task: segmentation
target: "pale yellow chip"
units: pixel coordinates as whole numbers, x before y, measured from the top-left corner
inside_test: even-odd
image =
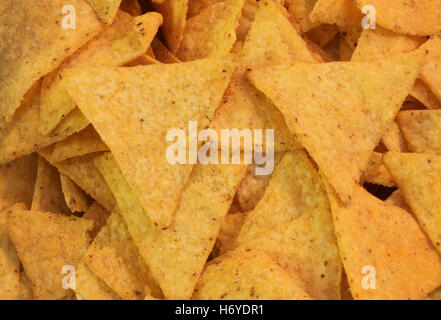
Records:
[[[365,6],[371,6],[375,8],[376,23],[394,32],[415,35],[431,35],[439,33],[441,30],[441,2],[438,0],[377,0],[354,0],[354,3],[361,9]]]
[[[17,203],[24,203],[28,209],[31,207],[38,166],[38,155],[32,154],[17,159],[1,166],[0,169],[0,199],[1,203],[9,204],[11,205]]]
[[[317,62],[316,58],[302,37],[297,33],[283,13],[275,3],[267,0],[262,0],[256,14],[254,22],[242,49],[239,60],[239,66],[225,94],[223,101],[217,110],[212,126],[221,137],[221,129],[263,129],[274,129],[274,151],[283,151],[300,148],[287,127],[283,116],[275,106],[251,84],[243,77],[247,68],[299,62]],[[264,136],[261,143],[264,151],[269,147]],[[241,145],[242,150],[246,147]]]
[[[311,298],[299,287],[297,283],[264,253],[261,251],[255,250],[250,252],[245,251],[235,252],[223,256],[209,263],[202,274],[193,295],[193,300],[300,300],[310,300]]]
[[[111,211],[116,207],[115,199],[103,178],[96,168],[93,162],[97,154],[91,154],[79,157],[68,159],[62,162],[56,163],[50,162],[51,157],[52,147],[48,147],[40,151],[40,154],[48,161],[59,170],[59,172],[67,176],[89,195],[108,210]]]
[[[90,269],[121,297],[125,300],[142,300],[147,294],[151,294],[157,297],[162,297],[161,291],[131,238],[126,225],[120,213],[114,211],[108,219],[105,225],[99,232],[87,250],[85,261]]]
[[[121,300],[121,298],[102,280],[95,275],[89,268],[83,259],[79,264],[76,270],[76,279],[75,294],[77,300]]]
[[[49,212],[70,215],[71,213],[64,199],[60,179],[60,175],[57,169],[48,163],[43,157],[39,156],[38,161],[38,167],[32,203],[31,210],[34,211]]]
[[[117,15],[114,23],[106,28],[103,33],[88,43],[78,51],[67,59],[59,68],[44,78],[42,87],[41,98],[41,114],[42,122],[40,128],[42,134],[48,134],[76,107],[75,103],[69,96],[64,86],[65,82],[62,77],[62,71],[67,68],[78,68],[107,66],[111,67],[122,66],[145,53],[149,46],[162,22],[162,17],[157,13],[152,12],[138,17],[132,17],[125,12],[119,11]]]
[[[0,59],[0,116],[2,120],[10,121],[14,113],[19,107],[24,95],[36,81],[59,66],[63,60],[100,32],[103,27],[91,7],[82,0],[73,0],[68,3],[63,0],[34,0],[24,1],[4,0],[4,8],[0,13],[0,49],[2,53]],[[72,9],[75,9],[75,18],[78,23],[72,28]]]
[[[342,62],[322,64],[299,64],[292,66],[278,66],[270,68],[255,69],[248,73],[249,79],[275,103],[284,115],[288,126],[304,146],[345,203],[350,202],[351,195],[363,172],[366,167],[372,152],[377,145],[382,135],[396,115],[412,86],[424,61],[425,56],[423,52],[418,52],[396,56],[381,61],[366,63]]]
[[[361,26],[362,15],[360,11],[353,3],[352,0],[318,0],[313,9],[310,15],[310,19],[313,23],[318,22],[330,24],[336,24],[343,27],[352,26]]]
[[[106,24],[112,24],[116,16],[120,6],[121,2],[121,0],[86,0],[89,5],[93,8],[100,19]]]
[[[140,205],[138,198],[124,179],[115,161],[107,154],[94,161],[116,197],[119,207],[134,241],[160,286],[166,299],[189,299],[205,263],[213,247],[219,231],[233,199],[236,188],[245,173],[246,165],[196,165],[182,194],[171,225],[165,230],[158,229]]]
[[[221,255],[230,250],[234,249],[235,245],[235,241],[239,233],[242,226],[246,219],[246,213],[236,212],[238,213],[229,213],[225,218],[216,241],[215,248],[218,249],[218,255]]]
[[[81,110],[91,122],[113,154],[130,185],[138,196],[149,217],[161,228],[169,226],[181,192],[191,172],[193,165],[174,165],[169,162],[168,149],[173,143],[166,141],[168,130],[181,129],[188,134],[189,121],[197,121],[198,128],[206,128],[216,109],[229,82],[234,65],[229,58],[210,58],[187,63],[144,66],[130,68],[66,69],[65,78],[69,92]],[[119,83],[125,83],[123,89]]]
[[[419,223],[431,240],[436,249],[441,253],[441,217],[439,213],[441,209],[441,185],[439,182],[441,178],[441,157],[435,155],[408,153],[409,154],[389,152],[385,155],[384,160],[386,166],[397,183],[405,201],[409,206],[416,217]]]
[[[81,156],[92,153],[97,152],[108,151],[108,147],[102,141],[100,137],[93,127],[94,126],[89,125],[89,126],[77,133],[55,144],[54,149],[51,155],[51,161],[57,163],[77,156]]]
[[[236,31],[244,4],[246,0],[225,0],[227,1],[217,3],[202,10],[200,14],[187,20],[183,36],[182,42],[177,53],[177,58],[183,61],[190,61],[198,59],[207,58],[213,56],[220,56],[228,54],[236,41]]]
[[[92,222],[87,220],[71,216],[71,217],[49,213],[45,213],[34,211],[27,211],[17,207],[11,207],[7,213],[7,221],[9,230],[9,234],[17,250],[21,262],[27,275],[32,283],[35,300],[59,299],[64,297],[69,294],[69,290],[62,288],[62,280],[67,275],[62,273],[65,266],[72,266],[76,267],[85,253],[89,242],[87,234],[87,230],[92,227]]]
[[[61,172],[60,176],[62,191],[63,195],[64,195],[63,199],[65,203],[69,208],[71,212],[86,212],[90,205],[90,199],[88,195],[74,182],[67,176]]]
[[[307,153],[301,150],[286,153],[275,170],[263,197],[257,204],[256,208],[247,215],[247,219],[242,227],[239,235],[236,240],[236,245],[240,245],[282,225],[287,223],[301,216],[304,211],[325,207],[327,202],[325,190],[323,188],[320,176],[309,159]]]
[[[420,299],[439,286],[441,282],[441,261],[436,251],[430,243],[410,213],[392,205],[385,203],[371,195],[358,185],[352,195],[352,203],[348,206],[344,206],[329,186],[328,190],[331,202],[333,219],[340,253],[354,299],[394,299],[399,300]]]
[[[182,42],[187,18],[188,6],[188,0],[167,0],[160,2],[154,2],[153,7],[161,14],[164,19],[164,22],[162,26],[162,34],[164,38],[166,44],[171,53],[176,54]]]
[[[413,110],[411,111],[403,111],[398,114],[397,119],[398,123],[406,141],[409,149],[411,152],[432,154],[441,155],[441,110]]]
[[[383,160],[383,154],[377,152],[373,152],[367,166],[362,175],[360,179],[361,184],[368,183],[381,185],[389,187],[397,186],[387,169],[384,165]]]
[[[73,134],[79,132],[87,127],[90,123],[84,116],[78,108],[74,108],[56,127],[51,133],[50,136],[56,137],[61,135],[64,136],[68,136]]]

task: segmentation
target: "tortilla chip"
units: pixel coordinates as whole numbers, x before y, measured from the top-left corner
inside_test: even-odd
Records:
[[[153,58],[146,54],[143,55],[133,60],[132,61],[125,65],[125,67],[129,67],[142,66],[155,64],[159,64],[163,63]]]
[[[394,118],[413,85],[425,57],[423,52],[419,51],[405,55],[399,55],[382,61],[365,63],[342,62],[323,64],[299,64],[292,66],[279,66],[252,71],[248,73],[249,79],[277,105],[284,115],[288,126],[309,153],[345,203],[350,202],[351,194],[367,164],[371,155],[383,133]]]
[[[187,18],[189,19],[195,16],[200,14],[202,10],[216,3],[226,1],[224,0],[189,0],[188,3],[188,9]]]
[[[362,14],[358,9],[352,2],[352,0],[318,0],[313,9],[310,15],[311,22],[315,23],[317,22],[331,24],[336,24],[343,27],[352,26],[361,26]]]
[[[166,299],[189,299],[205,263],[210,253],[231,203],[236,189],[245,172],[246,166],[240,165],[196,165],[183,192],[172,222],[168,229],[161,230],[157,228],[140,205],[138,198],[124,179],[115,161],[110,155],[106,154],[98,158],[95,162],[117,199],[118,205],[127,224],[130,234],[159,284]]]
[[[323,24],[311,30],[307,33],[308,38],[314,42],[321,47],[325,47],[328,43],[332,41],[337,34],[338,32],[338,28],[334,25]]]
[[[403,197],[400,189],[399,189],[392,193],[392,194],[385,202],[392,205],[399,207],[404,210],[408,212],[411,212],[411,210],[408,206]]]
[[[420,299],[440,285],[441,281],[441,261],[438,255],[416,222],[410,214],[398,207],[385,203],[371,195],[358,185],[353,193],[351,206],[344,206],[330,187],[328,188],[332,209],[333,218],[340,252],[354,299]],[[375,268],[375,289],[363,288],[369,275],[364,268],[367,266]]]
[[[48,161],[59,170],[59,172],[67,176],[89,195],[108,210],[111,211],[116,207],[115,199],[103,178],[96,168],[93,162],[97,154],[91,154],[79,157],[72,158],[59,163],[55,163],[51,162],[51,146],[43,150],[40,150],[40,154]]]
[[[437,0],[421,0],[417,1],[401,0],[391,0],[387,1],[381,0],[354,0],[354,2],[360,9],[367,5],[373,6],[376,10],[376,19],[377,23],[386,28],[395,32],[414,35],[431,35],[439,33],[441,30],[441,2]]]
[[[180,60],[175,57],[164,45],[158,38],[155,38],[152,43],[152,47],[154,51],[157,60],[163,63],[180,63]]]
[[[88,209],[91,201],[88,195],[66,175],[61,173],[60,176],[62,191],[64,196],[63,200],[67,205],[72,212],[86,212]]]
[[[94,274],[82,259],[76,271],[76,285],[75,292],[77,300],[121,300],[121,298],[103,281]]]
[[[389,152],[385,155],[384,160],[386,166],[397,183],[401,191],[402,196],[411,209],[417,220],[439,252],[441,252],[441,217],[439,213],[441,209],[441,194],[440,190],[441,168],[441,157],[435,155],[417,154],[409,154]]]
[[[142,10],[139,3],[138,4],[138,0],[122,0],[121,2],[120,9],[128,13],[133,16],[138,16],[142,15]]]
[[[257,250],[248,252],[244,251],[225,255],[209,263],[202,274],[193,295],[193,300],[293,300],[310,300],[311,298],[300,288],[296,282],[266,255],[260,251]]]
[[[69,136],[75,133],[79,132],[87,127],[90,123],[84,116],[78,108],[75,108],[61,121],[51,133],[50,136],[55,137],[60,136]]]
[[[239,235],[236,240],[236,245],[242,244],[259,236],[265,232],[276,228],[299,217],[304,211],[324,205],[327,201],[326,196],[324,200],[320,195],[325,195],[322,184],[321,178],[306,154],[303,150],[299,150],[291,152],[287,152],[283,157],[280,163],[275,170],[263,197],[258,203],[255,209],[247,215],[247,219],[242,227]]]
[[[413,88],[410,93],[413,97],[420,101],[427,109],[441,109],[441,104],[437,98],[433,93],[426,85],[422,80],[418,79],[417,79],[415,83]]]
[[[327,58],[325,60],[326,62],[339,61],[340,49],[339,50],[340,40],[340,36],[338,35],[332,39],[323,49],[323,52],[325,52]]]
[[[38,162],[38,167],[32,203],[31,210],[36,211],[58,213],[70,215],[71,213],[64,200],[63,194],[60,181],[60,175],[57,169],[51,165],[43,158],[39,155]]]
[[[100,230],[106,223],[109,216],[110,216],[110,212],[96,202],[93,202],[93,203],[89,208],[85,214],[84,213],[83,218],[88,220],[92,220],[94,224],[93,228],[89,231],[89,233],[92,239],[96,237],[97,234]]]
[[[51,161],[57,163],[73,157],[86,155],[91,153],[104,151],[108,151],[107,147],[102,141],[100,137],[91,124],[88,127],[77,133],[71,136],[66,139],[55,144],[54,149],[51,155]]]
[[[60,134],[49,137],[40,134],[39,129],[41,123],[40,112],[40,87],[41,81],[38,81],[25,96],[21,106],[16,112],[9,123],[0,122],[0,163],[4,163],[22,156],[27,155],[41,148],[56,142],[62,140],[71,133],[68,131],[60,132]]]
[[[391,187],[397,186],[387,169],[384,165],[383,160],[383,154],[377,152],[373,152],[369,161],[368,165],[362,175],[360,179],[361,184],[368,183],[386,186]]]
[[[86,231],[92,227],[92,222],[87,220],[70,216],[58,215],[33,211],[26,211],[21,208],[13,207],[8,210],[7,215],[7,220],[10,236],[17,250],[21,262],[27,275],[32,283],[34,295],[36,300],[47,299],[59,299],[64,297],[70,292],[62,288],[62,280],[65,276],[62,272],[63,267],[67,265],[77,266],[85,252],[89,241]]]
[[[339,300],[341,296],[340,286],[342,274],[342,266],[336,241],[329,202],[326,198],[326,191],[322,183],[322,203],[315,208],[304,208],[299,218],[278,227],[240,246],[237,250],[246,250],[258,249],[263,251],[294,279],[298,279],[297,283],[308,295],[315,299],[328,300]]]
[[[177,57],[182,61],[188,61],[216,56],[220,56],[228,54],[236,41],[236,33],[235,31],[238,26],[239,20],[245,0],[229,0],[217,3],[205,9],[198,15],[189,19],[186,23],[182,42],[177,53]]]
[[[299,25],[302,32],[307,32],[319,26],[320,23],[318,22],[313,23],[310,19],[309,16],[313,9],[317,1],[318,0],[287,0],[285,4],[286,7],[291,19],[292,19]]]
[[[72,0],[67,3],[63,0],[37,0],[23,1],[5,0],[5,7],[0,13],[0,50],[2,54],[0,58],[0,115],[2,120],[11,121],[13,114],[19,107],[24,95],[36,81],[59,66],[63,60],[100,32],[102,26],[92,9],[82,0]],[[62,23],[65,16],[62,12],[62,8],[66,5],[74,6],[77,21],[76,28],[67,30],[63,28]],[[69,36],[65,36],[68,31]]]
[[[162,34],[164,38],[165,43],[172,54],[176,54],[180,46],[183,39],[184,31],[186,24],[187,15],[188,7],[188,0],[167,0],[160,3],[153,3],[153,7],[161,14],[164,19],[164,22],[162,26]]]
[[[65,83],[62,76],[62,71],[67,68],[78,68],[107,66],[111,67],[124,65],[146,52],[158,29],[162,22],[162,17],[157,13],[152,12],[135,18],[124,12],[119,11],[113,24],[106,28],[102,34],[88,43],[77,52],[71,56],[56,70],[44,78],[41,95],[42,100],[41,105],[41,113],[42,123],[40,129],[42,134],[49,134],[65,116],[75,108],[75,103],[69,96],[64,87]]]
[[[86,0],[89,4],[95,11],[98,16],[104,23],[109,25],[112,24],[116,16],[121,3],[121,0]]]
[[[221,255],[230,250],[234,249],[235,245],[235,241],[239,233],[242,226],[246,219],[246,213],[237,212],[239,213],[231,213],[227,214],[222,225],[218,236],[216,241],[215,248],[219,250],[218,255]]]
[[[441,155],[441,110],[414,110],[412,111],[402,111],[397,116],[397,120],[401,130],[407,143],[408,147],[411,152],[432,154]]]
[[[379,26],[375,29],[363,30],[357,46],[352,57],[352,61],[372,61],[402,53],[408,53],[416,49],[427,40],[425,37],[420,37],[395,33]]]
[[[8,204],[23,203],[29,208],[31,208],[37,172],[37,161],[38,157],[35,153],[27,156],[19,158],[9,163],[5,164],[0,167],[0,203]]]
[[[353,51],[352,49],[343,38],[340,37],[339,40],[339,55],[340,61],[349,61],[352,59]]]
[[[130,185],[138,196],[149,217],[161,228],[167,227],[171,222],[181,192],[191,172],[193,165],[171,165],[166,158],[167,146],[166,139],[167,131],[171,129],[183,129],[188,132],[189,121],[197,121],[198,128],[207,128],[215,110],[218,106],[232,73],[233,64],[229,58],[211,58],[188,63],[155,65],[130,68],[71,69],[64,74],[69,92],[82,111],[91,122],[115,157]],[[124,89],[119,88],[121,82],[125,82]],[[156,110],[163,110],[159,114]],[[88,90],[93,87],[93,91]]]
[[[85,258],[86,263],[90,269],[121,297],[126,300],[142,300],[148,294],[161,297],[161,293],[160,289],[153,278],[149,269],[134,244],[121,214],[117,212],[113,212],[111,216],[107,219],[107,223],[100,231],[88,249]]]
[[[441,39],[438,35],[433,37],[420,48],[428,51],[428,55],[426,61],[426,63],[420,73],[420,77],[437,98],[439,102],[441,99],[441,77],[439,73],[439,68],[441,64]],[[440,11],[441,9],[441,3],[440,5]]]
[[[273,1],[260,1],[260,6],[251,29],[240,56],[239,67],[234,75],[229,87],[226,92],[223,101],[217,110],[212,126],[220,137],[222,129],[231,129],[235,128],[239,130],[246,129],[274,129],[274,151],[283,151],[296,149],[300,147],[287,127],[283,116],[273,103],[257,90],[243,77],[247,68],[298,62],[317,62],[316,58],[300,35],[295,30],[279,8]],[[266,140],[263,136],[262,150],[267,150]]]
[[[396,121],[395,120],[391,122],[389,126],[384,133],[382,137],[382,141],[383,143],[389,151],[402,152],[407,152],[407,148],[406,143],[398,125]]]
[[[354,26],[338,27],[340,33],[340,37],[342,37],[352,50],[354,50],[358,47],[358,43],[362,33],[362,28],[359,24],[358,26]]]

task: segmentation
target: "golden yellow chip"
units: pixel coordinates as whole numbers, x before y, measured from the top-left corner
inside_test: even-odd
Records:
[[[122,66],[146,52],[158,29],[162,22],[162,17],[157,13],[152,12],[135,18],[124,12],[119,11],[113,24],[107,27],[101,35],[88,43],[73,55],[68,58],[59,68],[44,78],[42,87],[41,100],[41,115],[42,121],[40,129],[42,134],[49,134],[75,107],[75,103],[69,96],[64,87],[65,82],[62,78],[62,71],[67,68],[78,68],[108,66]]]
[[[343,27],[352,26],[361,26],[362,15],[358,8],[353,4],[352,0],[318,0],[313,9],[310,15],[310,19],[313,23],[318,22],[330,24],[336,24]]]
[[[377,152],[373,152],[367,166],[360,179],[361,184],[368,183],[376,184],[391,187],[397,186],[387,169],[384,165],[383,160],[383,154]]]
[[[152,42],[152,47],[155,54],[156,59],[161,62],[164,63],[180,63],[180,60],[175,57],[164,45],[158,38],[155,38]]]
[[[57,163],[73,157],[80,156],[96,152],[108,151],[108,147],[102,141],[100,137],[93,127],[94,126],[89,125],[88,127],[77,133],[55,144],[54,149],[51,155],[51,161]]]
[[[76,267],[85,253],[89,242],[87,232],[92,226],[92,222],[84,219],[55,214],[24,210],[18,207],[11,207],[6,214],[10,237],[16,248],[24,269],[32,284],[35,299],[60,299],[69,294],[69,288],[63,288],[64,279],[66,275],[66,271],[69,266]]]
[[[216,241],[215,247],[218,251],[219,255],[221,255],[235,247],[235,242],[238,235],[243,224],[246,219],[246,213],[236,212],[238,213],[229,213],[225,218]]]
[[[192,299],[199,300],[304,300],[310,300],[310,297],[300,288],[296,282],[266,255],[260,251],[256,250],[247,252],[246,251],[234,252],[223,256],[209,263],[202,274],[196,288]]]
[[[69,208],[73,213],[78,212],[85,212],[88,210],[90,203],[90,199],[88,195],[74,182],[67,176],[61,173],[60,176],[62,190],[64,197],[65,202]]]
[[[128,13],[133,16],[137,16],[142,15],[142,10],[138,1],[139,0],[122,0],[121,2],[120,9]]]
[[[95,273],[101,279],[121,297],[126,300],[142,300],[147,294],[151,294],[157,297],[162,297],[161,291],[151,274],[151,272],[136,248],[121,214],[115,211],[111,215],[107,220],[107,222],[99,232],[87,250],[85,261],[91,271]]]
[[[441,39],[439,36],[435,36],[426,43],[420,48],[428,51],[428,55],[426,61],[426,63],[420,73],[421,78],[437,98],[439,102],[441,99],[441,77],[439,73],[439,67],[441,63]],[[440,11],[441,9],[441,3],[440,5]]]
[[[407,152],[407,146],[404,138],[396,121],[395,120],[391,122],[389,126],[383,134],[382,139],[382,141],[384,145],[389,151],[402,152]]]
[[[24,203],[28,209],[31,207],[38,166],[38,155],[32,154],[17,159],[1,166],[0,169],[0,203],[11,205],[17,203]]]
[[[418,79],[417,79],[415,83],[414,88],[412,89],[410,94],[419,101],[428,109],[441,109],[441,104],[437,98],[433,93],[422,80]]]
[[[411,212],[411,210],[403,198],[403,197],[401,193],[401,189],[400,191],[399,189],[392,193],[392,194],[385,202],[401,208],[402,209],[408,212]]]
[[[397,119],[398,123],[406,141],[410,151],[418,153],[424,153],[441,155],[441,110],[413,110],[411,111],[403,111],[398,114]]]
[[[311,30],[307,33],[308,38],[314,42],[321,47],[325,47],[328,43],[332,41],[337,34],[338,32],[338,28],[334,25],[323,24]]]
[[[121,3],[121,0],[86,0],[89,5],[93,8],[100,19],[105,23],[111,25],[114,20],[116,16]]]
[[[60,179],[60,175],[57,169],[48,163],[43,157],[39,156],[38,161],[38,167],[32,203],[31,210],[36,211],[58,213],[68,215],[72,214],[67,206],[64,199]]]
[[[292,19],[299,25],[302,32],[307,32],[319,26],[319,22],[312,23],[309,16],[313,9],[317,1],[318,0],[286,0],[285,5],[289,14],[291,19]]]
[[[339,55],[340,61],[349,61],[353,58],[352,57],[354,51],[353,50],[341,36],[339,39]]]
[[[189,299],[205,263],[214,245],[216,238],[233,199],[236,188],[245,173],[246,165],[196,165],[182,194],[171,225],[166,229],[162,230],[158,229],[140,205],[138,198],[124,179],[115,161],[110,154],[99,157],[95,162],[115,196],[130,233],[141,254],[144,258],[161,288],[166,299]]]
[[[91,238],[95,238],[95,237],[101,228],[105,225],[107,220],[110,215],[110,212],[96,202],[93,202],[92,204],[87,211],[83,216],[84,219],[92,220],[94,224],[93,229],[89,230],[89,234],[91,235]]]
[[[234,66],[230,58],[211,58],[188,63],[155,65],[129,68],[74,69],[66,70],[65,77],[69,93],[76,102],[81,110],[91,122],[113,154],[130,185],[138,196],[149,217],[161,228],[169,226],[181,192],[191,172],[193,164],[181,165],[172,165],[167,159],[167,144],[166,139],[168,130],[181,129],[188,135],[190,121],[197,121],[197,128],[206,128],[215,110],[218,106],[232,73]],[[126,90],[119,88],[124,81]],[[109,84],[114,88],[109,90]],[[93,91],[88,90],[93,87]]]
[[[418,0],[414,1],[404,0],[390,0],[386,1],[382,0],[354,0],[354,3],[361,9],[365,6],[371,6],[375,8],[376,22],[386,28],[395,32],[414,35],[431,35],[439,33],[441,30],[441,2],[437,0]]]
[[[154,0],[153,6],[162,16],[164,18],[164,22],[161,28],[165,43],[172,54],[176,54],[181,44],[183,37],[186,23],[188,8],[188,0],[167,0],[160,2],[155,2]]]
[[[270,68],[255,69],[248,73],[249,79],[277,105],[284,115],[288,126],[304,146],[345,203],[350,202],[351,195],[365,168],[373,151],[382,135],[397,113],[410,90],[424,61],[425,56],[423,52],[420,51],[405,55],[399,55],[382,61],[365,63],[342,62],[323,64],[299,64],[292,66],[278,66]]]
[[[384,160],[386,166],[397,183],[404,199],[411,209],[421,226],[427,234],[438,251],[441,252],[441,216],[438,214],[441,209],[441,186],[439,182],[441,178],[441,157],[434,155],[407,153],[409,154],[390,152],[385,155]]]
[[[236,41],[236,33],[235,31],[238,26],[242,10],[245,0],[229,0],[217,3],[202,10],[200,14],[187,20],[181,44],[177,53],[177,57],[182,61],[188,61],[216,56],[220,56],[228,54]]]
[[[73,0],[68,3],[63,0],[33,0],[25,1],[5,0],[4,8],[0,13],[0,50],[2,54],[0,58],[0,116],[2,120],[10,121],[14,113],[19,107],[24,95],[36,81],[59,66],[63,60],[100,32],[102,27],[92,8],[82,0]]]
[[[354,299],[395,299],[399,300],[420,299],[440,285],[441,281],[441,259],[428,240],[412,216],[407,212],[398,207],[385,203],[371,195],[358,185],[352,195],[352,203],[348,206],[344,206],[329,185],[328,190],[330,198],[335,229],[340,252],[351,290]]]

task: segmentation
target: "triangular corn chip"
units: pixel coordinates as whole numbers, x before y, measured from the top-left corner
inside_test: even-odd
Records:
[[[205,263],[213,247],[222,224],[233,199],[236,188],[245,173],[246,166],[240,165],[196,165],[183,192],[171,225],[165,230],[158,229],[140,205],[139,201],[122,175],[116,163],[109,154],[100,157],[95,162],[115,196],[119,207],[134,241],[159,284],[166,299],[189,299]]]
[[[273,103],[251,85],[244,77],[246,68],[301,62],[317,62],[316,58],[300,35],[295,30],[278,6],[272,1],[265,0],[260,2],[260,6],[256,14],[254,22],[240,55],[239,67],[235,73],[229,87],[226,92],[222,103],[216,112],[212,126],[217,132],[219,137],[222,129],[235,128],[239,130],[246,129],[274,129],[274,151],[282,151],[300,148],[293,136],[287,127],[283,116]],[[263,148],[267,149],[265,136],[263,138]]]
[[[152,294],[157,297],[161,297],[161,292],[150,271],[133,242],[126,225],[121,214],[117,212],[113,212],[111,216],[107,219],[107,223],[100,231],[88,249],[85,258],[86,263],[90,269],[121,297],[126,300],[142,300],[148,294]]]
[[[312,41],[322,48],[326,46],[328,43],[332,41],[337,34],[338,33],[338,29],[336,25],[333,25],[323,24],[307,32],[307,37]]]
[[[206,267],[199,280],[193,296],[193,300],[304,300],[312,299],[299,287],[297,283],[264,253],[257,250],[247,252],[243,251],[230,253],[210,262]]]
[[[392,194],[385,202],[401,208],[402,209],[408,212],[411,212],[411,210],[408,206],[403,197],[400,189],[399,189],[392,193]]]
[[[58,170],[47,162],[43,157],[39,156],[38,163],[38,167],[32,203],[31,210],[36,211],[58,213],[69,215],[72,214],[65,202],[61,186],[60,177]]]
[[[406,141],[408,147],[410,151],[418,153],[423,153],[441,155],[441,110],[413,110],[411,111],[403,111],[397,114],[397,121]]]
[[[300,64],[292,66],[281,66],[252,70],[248,75],[252,82],[272,100],[283,113],[288,126],[304,146],[345,203],[350,202],[351,194],[367,164],[372,152],[378,143],[382,135],[397,113],[410,90],[426,57],[423,52],[418,52],[397,56],[377,62],[365,63],[342,62],[322,64]]]
[[[2,120],[10,121],[15,111],[19,108],[22,98],[36,81],[59,66],[63,60],[100,32],[103,27],[91,7],[82,0],[73,0],[68,3],[62,0],[34,0],[24,1],[6,0],[4,9],[0,13],[0,65],[0,116]],[[72,6],[75,10],[75,18],[77,22],[73,30],[67,22],[71,19],[67,14],[72,15]]]
[[[188,63],[144,66],[131,68],[71,69],[64,74],[69,92],[82,111],[91,122],[113,154],[130,185],[138,196],[149,217],[161,228],[167,227],[171,222],[181,192],[191,172],[192,165],[171,165],[166,158],[167,147],[166,138],[169,129],[182,129],[188,131],[189,121],[197,121],[198,128],[206,128],[220,101],[231,76],[233,65],[229,58],[211,58]],[[124,82],[126,89],[121,89],[119,84]],[[88,89],[94,87],[93,92]]]
[[[382,137],[382,141],[384,145],[389,151],[402,152],[407,152],[407,148],[405,140],[396,121],[397,120],[393,120],[387,128]]]
[[[24,203],[28,209],[32,204],[32,200],[33,196],[38,164],[38,155],[33,154],[16,159],[0,167],[0,202],[11,205],[17,203]]]
[[[106,28],[103,33],[88,43],[78,51],[67,59],[59,68],[44,78],[43,83],[41,97],[41,114],[42,122],[40,128],[42,134],[49,134],[60,122],[70,112],[75,108],[75,103],[69,96],[64,87],[64,82],[61,74],[64,68],[77,68],[109,66],[110,67],[122,66],[145,53],[162,22],[162,17],[157,13],[152,12],[138,17],[133,18],[129,14],[119,11],[114,23]]]
[[[245,0],[227,0],[215,4],[205,9],[198,15],[188,20],[186,23],[182,42],[176,56],[182,61],[188,61],[216,56],[225,55],[229,53],[236,41],[236,30]]]
[[[121,0],[86,0],[89,5],[93,8],[100,19],[106,24],[112,24],[116,16],[121,3]]]
[[[90,203],[90,199],[88,195],[74,182],[67,176],[61,172],[60,176],[62,191],[64,196],[64,200],[67,205],[72,212],[85,212],[88,210]]]
[[[154,8],[163,16],[164,20],[162,28],[162,34],[164,38],[165,43],[172,54],[176,54],[180,46],[182,41],[187,18],[188,4],[188,0],[167,0],[160,2],[162,3],[157,2],[153,4]]]
[[[438,99],[422,80],[418,79],[417,79],[415,83],[414,87],[411,91],[410,94],[419,101],[428,109],[441,109],[441,104]]]
[[[92,220],[94,224],[93,229],[89,230],[89,234],[91,235],[91,238],[95,238],[95,237],[101,228],[106,224],[107,220],[110,215],[110,212],[96,202],[94,202],[83,216],[84,219]]]
[[[294,20],[299,25],[302,32],[307,32],[314,28],[319,26],[319,22],[312,23],[309,16],[313,9],[317,1],[318,0],[286,0],[285,5],[290,16],[290,18]]]
[[[441,169],[441,157],[436,155],[416,154],[409,154],[389,152],[385,155],[384,160],[386,166],[397,183],[404,199],[411,209],[421,226],[427,234],[438,251],[441,252],[441,216],[439,213],[441,209],[441,193],[440,189]]]
[[[403,0],[390,0],[386,1],[382,0],[354,0],[354,3],[361,9],[365,6],[369,5],[375,8],[375,14],[377,23],[386,28],[395,32],[416,35],[431,35],[439,33],[441,30],[441,2],[437,0],[419,0],[415,1]]]
[[[137,16],[142,15],[142,9],[138,1],[139,0],[122,0],[121,2],[120,9],[128,13],[133,16]]]
[[[441,262],[440,258],[412,216],[407,212],[398,207],[385,203],[371,195],[358,185],[352,196],[352,202],[350,206],[344,206],[329,186],[328,190],[331,202],[333,218],[340,252],[351,290],[354,299],[420,299],[440,285],[441,281]]]
[[[51,161],[57,163],[73,157],[86,155],[91,153],[104,151],[108,151],[107,147],[102,141],[100,137],[93,127],[91,125],[79,132],[55,144],[54,149],[51,155]]]
[[[234,249],[235,245],[235,241],[246,218],[246,213],[237,212],[235,213],[229,213],[225,218],[216,241],[215,247],[218,251],[219,255],[221,255],[229,250]]]
[[[313,9],[310,15],[310,18],[313,23],[318,22],[330,24],[336,24],[343,27],[352,26],[360,26],[362,18],[362,14],[358,9],[353,3],[352,0],[318,0]]]
[[[65,266],[72,266],[76,267],[85,253],[89,240],[86,231],[92,227],[92,222],[87,220],[75,217],[69,217],[62,215],[32,211],[27,211],[17,207],[13,207],[8,210],[7,215],[7,220],[10,236],[17,250],[21,262],[27,275],[32,283],[35,299],[59,299],[64,297],[69,294],[69,290],[64,289],[61,282],[66,275],[62,273]]]
[[[383,154],[377,152],[373,152],[367,166],[362,175],[360,179],[361,184],[368,183],[386,186],[391,187],[397,186],[394,181],[387,169],[384,165],[383,160]]]
[[[428,55],[426,59],[426,63],[420,73],[421,78],[424,82],[430,89],[440,102],[441,98],[441,77],[439,73],[439,67],[441,63],[441,37],[435,36],[424,44],[421,48],[428,51]],[[440,5],[441,8],[441,2]]]
[[[176,56],[172,54],[158,38],[155,38],[152,42],[152,47],[155,54],[156,59],[161,62],[164,63],[180,63],[180,60],[176,58]]]

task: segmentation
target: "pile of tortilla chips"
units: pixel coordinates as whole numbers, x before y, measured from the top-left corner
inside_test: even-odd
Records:
[[[275,299],[280,300],[441,299],[441,283],[441,2],[437,0],[355,0],[4,0],[0,2],[0,300],[140,300]],[[215,142],[229,130],[228,147]],[[273,169],[260,174],[269,160]],[[254,134],[247,145],[246,130]],[[263,131],[263,142],[255,136]]]

